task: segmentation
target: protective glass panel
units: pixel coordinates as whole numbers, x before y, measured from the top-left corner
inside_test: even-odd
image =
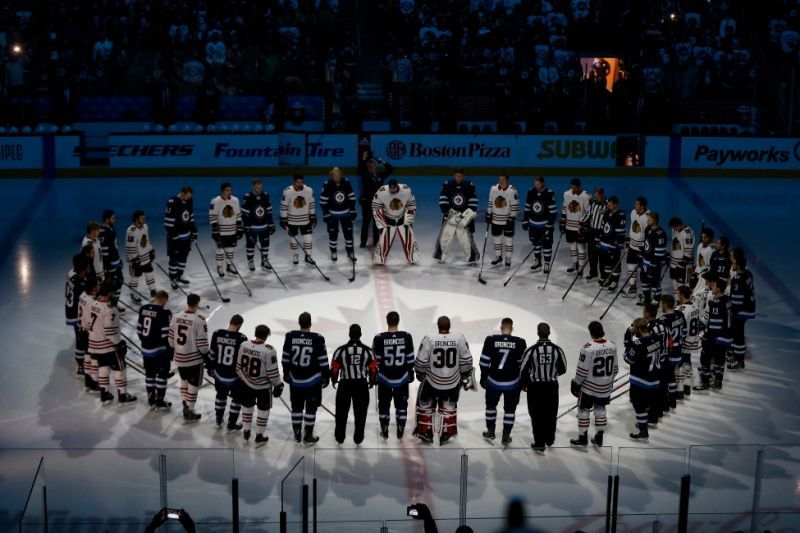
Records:
[[[758,445],[714,445],[712,446],[691,446],[689,452],[689,472],[691,476],[691,489],[689,507],[690,513],[713,513],[750,512],[752,508]]]
[[[233,449],[166,449],[162,451],[166,458],[167,502],[168,507],[185,509],[196,523],[230,523],[232,519],[231,490],[231,481],[234,475]]]
[[[316,532],[319,533],[380,533],[384,523],[383,521],[318,521]]]
[[[617,473],[619,477],[619,489],[618,512],[624,514],[673,513],[678,512],[681,481],[681,476],[686,472],[686,450],[682,448],[642,448],[624,447],[618,449],[618,458]]]
[[[302,531],[303,505],[303,487],[306,482],[305,471],[305,458],[300,458],[292,467],[290,471],[286,472],[280,486],[281,504],[281,511],[285,512],[288,525],[288,531],[297,532]]]
[[[778,513],[800,513],[800,445],[783,445],[781,446],[768,446],[764,448],[759,512],[763,515]]]
[[[20,520],[20,531],[27,532],[41,531],[44,524],[44,520],[46,513],[44,498],[45,475],[44,466],[44,458],[41,457],[32,481],[30,485],[24,510]]]

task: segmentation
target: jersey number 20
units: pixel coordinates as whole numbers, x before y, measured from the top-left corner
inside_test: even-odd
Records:
[[[594,360],[593,375],[596,377],[612,376],[613,372],[614,364],[614,360],[613,356],[608,356],[604,357],[599,357]]]

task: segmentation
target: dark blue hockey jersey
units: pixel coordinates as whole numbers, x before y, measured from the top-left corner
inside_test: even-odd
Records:
[[[213,369],[215,379],[223,382],[229,384],[234,382],[238,379],[236,369],[238,348],[243,342],[247,341],[247,337],[243,333],[226,329],[219,329],[213,333],[209,348],[208,363],[209,368]]]
[[[330,373],[326,345],[324,337],[314,332],[304,332],[296,330],[286,333],[282,354],[282,363],[284,380],[294,387],[305,388],[317,385],[324,379],[329,379]]]
[[[730,298],[723,294],[722,296],[713,298],[708,302],[708,322],[706,329],[705,338],[717,345],[728,346],[732,343],[731,330],[732,310],[732,306]]]
[[[241,211],[244,228],[249,231],[260,233],[267,231],[274,231],[275,227],[273,216],[270,194],[262,191],[258,196],[251,191],[244,195],[241,205]]]
[[[481,381],[486,387],[498,390],[513,390],[520,386],[520,379],[524,353],[527,347],[525,340],[511,335],[499,334],[486,337],[480,359]]]
[[[141,344],[143,357],[153,357],[166,354],[170,351],[168,340],[170,323],[172,316],[171,311],[153,303],[143,305],[140,309],[137,327],[137,333]]]
[[[99,239],[104,268],[107,271],[117,269],[122,267],[122,262],[119,253],[116,230],[114,226],[109,226],[102,225],[100,231]]]
[[[653,228],[649,226],[644,230],[644,242],[642,256],[644,266],[654,265],[655,266],[661,265],[667,260],[667,236],[663,229],[659,226]]]
[[[320,196],[320,206],[324,216],[329,215],[333,218],[346,218],[356,213],[355,206],[355,195],[352,187],[350,183],[346,178],[342,177],[338,184],[331,178],[325,181]]]
[[[194,215],[193,206],[193,199],[183,200],[177,195],[168,200],[165,210],[164,219],[164,225],[169,239],[189,239],[192,235],[197,232]]]
[[[669,313],[664,314],[659,318],[667,329],[668,337],[668,359],[674,365],[680,365],[682,361],[682,345],[687,327],[685,316],[682,312],[676,310]]]
[[[378,382],[392,388],[396,388],[408,383],[410,374],[412,375],[415,359],[413,339],[409,333],[402,331],[395,332],[383,332],[374,337],[372,345],[378,364]]]
[[[715,250],[711,255],[709,262],[709,271],[713,273],[725,283],[727,283],[730,276],[731,264],[728,252],[720,253],[719,251]]]
[[[458,185],[454,179],[443,182],[441,190],[439,200],[440,209],[443,214],[447,214],[451,208],[460,213],[469,208],[477,214],[478,208],[478,199],[474,183],[468,180],[464,180]]]
[[[528,190],[525,203],[523,215],[523,223],[531,228],[536,229],[553,228],[556,217],[558,212],[555,200],[555,193],[550,189],[545,187],[540,191],[534,187]]]
[[[731,279],[730,292],[730,297],[734,316],[738,316],[742,318],[755,318],[755,309],[756,307],[754,286],[752,273],[746,269],[741,272],[734,272]]]
[[[599,247],[606,249],[617,249],[621,250],[624,246],[627,230],[627,217],[625,211],[618,209],[613,212],[607,210],[603,216],[603,223],[600,238]]]
[[[657,390],[660,385],[660,369],[661,347],[662,342],[658,335],[651,334],[646,336],[632,339],[626,346],[624,359],[630,366],[630,376],[629,381],[631,386]]]

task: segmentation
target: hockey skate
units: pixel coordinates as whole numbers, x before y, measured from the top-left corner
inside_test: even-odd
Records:
[[[118,393],[118,404],[123,405],[135,402],[137,399],[137,397],[130,394],[130,393],[124,392],[126,393]]]
[[[599,448],[603,446],[603,441],[604,433],[603,431],[599,431],[592,437],[590,442],[596,447]]]
[[[223,427],[224,420],[224,416],[222,415],[217,415],[215,418],[215,424],[218,429],[221,429],[222,425]]]
[[[537,443],[532,443],[531,446],[534,452],[540,455],[545,455],[545,446],[536,444]]]
[[[333,250],[332,250],[330,254],[330,258],[332,262],[337,262],[338,258],[338,256],[337,251]]]
[[[649,442],[649,435],[647,430],[647,426],[644,424],[639,425],[645,427],[640,429],[636,432],[632,432],[628,435],[631,439],[638,442],[647,443]]]
[[[740,362],[735,360],[727,364],[727,368],[729,371],[738,372],[744,370],[745,368],[744,362]]]
[[[711,382],[710,387],[711,392],[713,392],[718,393],[722,391],[722,380],[718,379]]]
[[[304,443],[306,447],[312,446],[316,444],[319,440],[319,437],[310,432],[307,431],[303,439],[303,443]]]
[[[588,443],[588,437],[587,432],[579,435],[577,439],[570,439],[570,445],[582,451],[587,451]]]
[[[243,433],[243,438],[246,444],[249,440],[251,435],[251,430],[245,430]]]
[[[150,289],[150,296],[151,298],[155,298],[157,291],[154,289]]]
[[[502,435],[501,444],[503,448],[504,449],[508,447],[511,443],[512,439],[509,432],[504,431]]]
[[[576,273],[580,272],[580,269],[578,263],[573,263],[573,266],[567,269],[567,273]]]
[[[170,279],[170,287],[174,290],[178,290],[179,287],[178,282],[174,279]]]
[[[261,265],[262,271],[267,272],[269,272],[271,269],[267,258],[262,258]]]
[[[404,428],[403,426],[399,426],[397,429],[396,434],[397,439],[400,440],[403,438],[404,434]]]
[[[226,268],[226,271],[231,274],[233,275],[237,275],[239,273],[238,272],[231,262],[229,263]]]
[[[428,444],[433,443],[433,434],[432,429],[424,432],[419,432],[415,430],[414,435],[419,438],[421,442]]]
[[[310,265],[312,265],[312,266],[316,264],[314,260],[312,259],[310,255],[306,255],[305,258],[305,262]]]
[[[220,278],[224,278],[225,276],[225,271],[222,266],[217,266],[217,271],[218,275]]]
[[[608,285],[607,290],[610,292],[615,292],[618,288],[618,282],[614,281],[613,281]]]
[[[83,363],[79,364],[76,370],[75,377],[77,379],[84,379],[85,373],[82,364]]]
[[[491,430],[487,430],[482,433],[483,438],[488,442],[488,443],[493,444],[496,437],[495,432]]]
[[[179,283],[183,285],[189,285],[190,283],[190,281],[182,276],[177,279],[178,283]]]
[[[534,260],[534,264],[530,267],[530,272],[535,272],[541,269],[542,265],[541,261],[537,258]]]
[[[692,389],[695,393],[703,395],[706,395],[710,394],[710,387],[708,383],[702,383],[699,385],[695,385]]]
[[[142,299],[137,293],[131,292],[130,295],[131,298],[135,303],[140,304],[142,303]]]
[[[153,406],[153,410],[157,411],[160,410],[168,410],[171,408],[172,404],[171,402],[167,402],[162,398],[157,398]]]
[[[382,427],[380,430],[379,435],[382,439],[387,440],[388,438],[388,427]]]
[[[111,403],[109,402],[113,402],[114,398],[113,394],[105,390],[101,390],[100,395],[100,401],[102,405],[107,405]]]
[[[440,437],[439,441],[439,445],[442,446],[450,442],[451,440],[455,435],[447,434],[441,434]]]
[[[149,394],[147,398],[148,404],[151,408],[151,411],[154,407],[156,399],[155,398],[155,394],[153,393],[154,394]]]
[[[302,437],[301,430],[299,429],[295,429],[293,430],[294,434],[294,437],[296,442],[299,443],[302,441]]]
[[[508,272],[510,269],[511,263],[510,259],[507,259],[505,262],[505,267]]]
[[[262,447],[267,444],[268,440],[269,440],[267,436],[263,434],[256,434],[255,439],[255,447],[258,448]]]
[[[248,259],[247,263],[248,265],[248,269],[252,272],[256,271],[255,270],[255,266],[254,261],[253,259]]]
[[[197,422],[201,418],[200,414],[188,408],[188,407],[184,402],[183,415],[183,423],[185,424]]]
[[[550,263],[548,263],[544,265],[543,269],[543,273],[545,274],[549,274],[551,267]]]
[[[357,262],[357,258],[356,257],[353,250],[349,250],[348,252],[347,250],[347,256],[350,261],[354,263]]]
[[[292,254],[292,261],[293,265],[298,265],[299,263],[299,258],[298,254]]]
[[[628,298],[634,298],[637,296],[637,292],[635,286],[630,285],[622,294],[622,296]]]
[[[691,395],[692,387],[689,385],[684,385],[683,398],[685,400],[689,400],[689,399]]]
[[[241,423],[233,422],[234,421],[229,421],[227,425],[227,431],[230,433],[242,430],[243,426]]]
[[[497,256],[491,263],[492,266],[495,266],[500,264],[503,260],[502,256]]]

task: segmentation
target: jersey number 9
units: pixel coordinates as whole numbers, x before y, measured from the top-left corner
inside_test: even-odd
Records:
[[[143,317],[142,324],[142,336],[147,338],[150,334],[150,332],[152,321],[151,317]]]

